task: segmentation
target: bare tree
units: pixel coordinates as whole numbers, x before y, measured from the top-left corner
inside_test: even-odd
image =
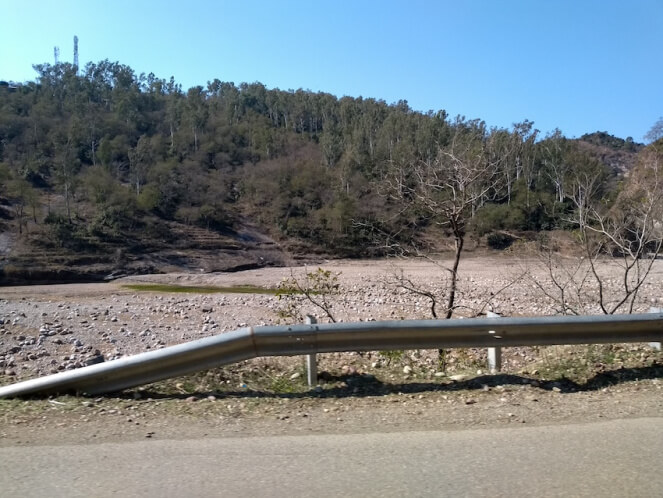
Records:
[[[556,200],[563,203],[566,193],[566,183],[570,168],[569,164],[566,160],[565,148],[566,148],[565,140],[560,130],[556,129],[553,133],[547,136],[545,140],[541,143],[542,155],[542,159],[545,174],[553,184],[555,188]]]
[[[596,254],[604,252],[613,257],[614,261],[621,269],[621,289],[617,298],[611,301],[604,294],[604,286],[596,264],[598,258],[589,258],[594,276],[598,285],[600,309],[607,314],[612,314],[624,307],[632,314],[638,294],[662,248],[663,242],[663,233],[661,229],[661,221],[663,217],[663,164],[660,152],[652,147],[641,156],[640,164],[634,171],[612,207],[608,209],[592,208],[588,217],[590,222],[584,225],[583,236],[587,248],[593,248]]]
[[[657,121],[650,129],[644,137],[648,142],[655,142],[663,137],[663,116],[657,120]]]
[[[592,168],[575,171],[569,195],[575,207],[575,213],[567,220],[577,227],[578,242],[583,254],[582,261],[569,263],[550,256],[545,260],[547,270],[547,282],[538,282],[537,287],[549,299],[557,305],[559,312],[576,314],[590,302],[595,302],[602,313],[611,314],[622,312],[632,313],[637,303],[638,295],[663,247],[663,228],[660,223],[663,218],[663,151],[661,147],[651,146],[641,153],[638,164],[628,177],[614,200],[605,198],[601,176]],[[617,282],[610,278],[616,268],[619,275]]]
[[[587,303],[595,301],[592,295],[592,275],[591,268],[586,259],[581,253],[574,255],[562,255],[553,235],[544,233],[540,238],[536,248],[532,251],[536,262],[535,268],[525,266],[524,271],[529,277],[534,286],[546,301],[551,304],[555,313],[563,315],[579,315],[584,313]],[[524,253],[530,256],[530,251],[525,250]],[[538,270],[544,269],[543,275]]]
[[[493,153],[492,135],[487,134],[482,122],[456,123],[456,132],[448,146],[439,148],[437,156],[432,161],[421,161],[393,167],[387,179],[388,192],[395,202],[402,206],[400,213],[411,211],[417,229],[423,230],[427,227],[434,227],[452,237],[454,245],[454,254],[451,266],[445,268],[449,278],[445,282],[446,305],[443,313],[446,319],[453,317],[458,289],[458,270],[466,239],[468,221],[479,207],[494,197],[502,177],[499,173],[499,165],[505,155]],[[416,241],[398,245],[403,253],[429,257],[429,251]],[[433,316],[437,316],[436,303],[434,299],[431,308]],[[429,294],[418,292],[430,299]],[[412,287],[404,283],[405,288]]]
[[[406,275],[405,271],[402,269],[396,269],[385,279],[385,283],[389,286],[399,288],[411,294],[418,296],[427,300],[429,305],[430,314],[433,319],[438,319],[438,305],[444,301],[445,293],[446,289],[437,289],[433,286],[424,284],[416,281]],[[500,288],[487,289],[482,292],[472,294],[472,304],[454,304],[454,310],[463,309],[468,316],[479,316],[485,314],[486,311],[492,311],[492,304],[499,295],[525,277],[529,273],[525,270],[512,276]],[[462,302],[464,293],[459,285],[456,293],[462,298],[458,301]],[[432,258],[428,258],[430,262],[443,269],[439,262]]]

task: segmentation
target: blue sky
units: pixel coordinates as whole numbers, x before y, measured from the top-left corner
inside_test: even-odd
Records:
[[[293,89],[302,88],[335,94],[379,98],[391,103],[405,98],[414,110],[445,109],[449,114],[484,119],[489,126],[505,127],[528,118],[545,134],[558,126],[570,138],[598,130],[639,141],[663,112],[663,0],[572,0],[376,1],[346,0],[324,1],[229,1],[75,0],[0,0],[0,79],[24,81],[36,78],[31,64],[53,61],[53,46],[59,46],[63,63],[73,61],[73,35],[78,35],[80,65],[107,59],[131,66],[137,73],[152,72],[165,79],[172,75],[186,89],[216,78],[237,83],[260,81],[270,88]]]

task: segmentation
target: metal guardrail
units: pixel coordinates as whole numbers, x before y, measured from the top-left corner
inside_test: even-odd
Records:
[[[500,317],[445,320],[421,320],[250,327],[170,347],[0,387],[0,398],[31,395],[70,392],[89,394],[108,393],[194,372],[262,356],[308,355],[327,352],[476,347],[494,347],[569,344],[644,342],[663,340],[663,312],[634,315],[576,316],[521,318]]]

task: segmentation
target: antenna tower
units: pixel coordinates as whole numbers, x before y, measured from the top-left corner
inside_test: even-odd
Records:
[[[59,58],[60,52],[59,47],[55,46],[54,49],[54,62],[56,66],[59,62]]]
[[[74,39],[74,60],[73,62],[76,72],[78,71],[78,38],[75,34]]]

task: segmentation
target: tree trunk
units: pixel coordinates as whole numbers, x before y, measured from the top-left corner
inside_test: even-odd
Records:
[[[67,214],[67,217],[70,224],[71,222],[71,216],[70,203],[69,188],[69,184],[68,180],[65,180],[64,186],[65,194],[65,202]]]
[[[449,295],[447,303],[447,310],[445,318],[448,319],[452,318],[453,312],[453,307],[455,303],[455,298],[457,289],[458,269],[464,244],[464,236],[456,233],[455,238],[455,250],[454,261],[451,271],[450,269],[451,276],[451,280],[449,284]]]
[[[451,319],[453,314],[453,309],[455,302],[457,288],[458,274],[458,270],[464,244],[464,235],[455,230],[455,247],[454,262],[452,268],[449,270],[451,274],[451,279],[449,283],[449,294],[447,302],[447,310],[445,315],[445,319]],[[442,349],[438,349],[438,365],[442,370],[446,369],[446,350]]]

